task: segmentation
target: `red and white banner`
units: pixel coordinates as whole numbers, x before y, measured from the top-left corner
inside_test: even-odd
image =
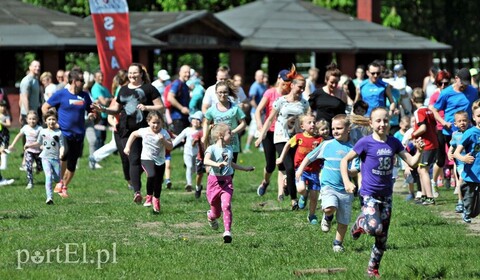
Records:
[[[128,10],[128,5],[126,0],[89,0],[90,9],[96,36],[97,46],[101,69],[104,75],[104,80],[103,84],[107,89],[111,90],[112,81],[114,77],[120,69],[127,69],[132,61],[130,29]]]

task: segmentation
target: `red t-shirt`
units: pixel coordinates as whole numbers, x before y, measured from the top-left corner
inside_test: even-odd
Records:
[[[264,93],[263,98],[267,98],[267,102],[265,108],[265,120],[267,119],[270,114],[273,107],[273,102],[283,95],[279,94],[281,93],[278,93],[275,87],[271,87],[273,88],[270,88]],[[276,119],[274,119],[269,129],[269,131],[273,132],[275,127]]]
[[[433,150],[438,148],[438,142],[436,132],[437,131],[436,126],[436,121],[434,117],[433,112],[425,106],[418,108],[414,113],[415,119],[415,123],[414,132],[415,138],[420,137],[422,138],[425,144],[424,150]],[[422,124],[426,124],[426,130],[424,134],[418,135],[416,132]]]
[[[296,152],[294,158],[294,165],[297,169],[301,164],[303,160],[307,155],[310,152],[320,144],[324,139],[320,136],[312,136],[305,133],[298,133],[289,140],[290,147],[294,147],[297,146]],[[313,172],[319,172],[321,165],[321,160],[317,160],[305,167],[304,171]]]

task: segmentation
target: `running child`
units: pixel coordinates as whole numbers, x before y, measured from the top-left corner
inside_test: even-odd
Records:
[[[323,166],[320,175],[320,181],[322,196],[322,207],[324,214],[321,223],[321,230],[324,232],[329,232],[335,212],[336,213],[338,226],[335,238],[333,242],[333,252],[340,252],[344,251],[343,241],[351,218],[352,204],[354,197],[352,193],[348,193],[344,187],[341,175],[338,171],[340,167],[340,160],[352,149],[352,145],[349,140],[350,124],[349,119],[345,114],[335,116],[332,120],[332,132],[334,139],[323,141],[320,145],[307,155],[300,166],[297,171],[297,176],[299,176],[306,166],[317,160],[323,160]]]
[[[436,161],[438,145],[438,141],[436,133],[436,122],[432,111],[426,106],[424,106],[425,94],[421,88],[414,88],[412,96],[412,103],[416,109],[414,113],[415,119],[415,123],[414,130],[410,136],[411,139],[421,137],[425,145],[423,149],[422,157],[417,169],[420,179],[420,183],[422,192],[422,196],[426,194],[426,198],[422,205],[435,205],[435,200],[439,195],[435,180],[430,180],[430,176],[429,171]]]
[[[41,160],[39,156],[41,152],[39,146],[31,145],[37,141],[39,133],[42,129],[42,127],[38,125],[38,115],[36,111],[30,110],[26,117],[27,124],[22,127],[20,131],[16,136],[9,147],[9,150],[13,151],[15,145],[24,135],[26,139],[24,150],[24,155],[26,167],[27,175],[27,181],[28,181],[26,189],[31,189],[34,187],[33,176],[33,163],[36,162],[37,168],[37,172],[41,172]]]
[[[463,221],[467,223],[471,223],[471,219],[479,214],[472,212],[474,196],[474,192],[480,188],[480,154],[479,156],[480,148],[480,100],[476,100],[472,106],[472,115],[476,125],[466,130],[460,142],[455,150],[454,155],[455,158],[465,163],[464,165],[464,169],[461,175],[464,182],[461,188],[461,190],[463,197],[464,210],[463,215]],[[464,155],[460,154],[465,150],[466,154]]]
[[[450,142],[450,146],[448,152],[448,159],[453,161],[455,149],[461,142],[464,133],[470,126],[467,112],[462,110],[455,113],[454,118],[454,124],[458,130],[453,132],[451,141]],[[456,179],[455,181],[458,182],[455,187],[459,189],[463,182],[461,175],[464,169],[464,163],[455,158],[455,164],[454,175]],[[463,199],[461,191],[457,191],[458,198],[458,202],[455,208],[455,213],[463,213],[464,209]],[[460,153],[464,156],[465,152]]]
[[[224,123],[219,123],[214,126],[211,132],[211,137],[214,144],[209,146],[205,152],[204,165],[210,166],[207,184],[207,192],[206,190],[207,199],[210,205],[210,209],[207,213],[207,217],[209,224],[214,230],[218,230],[218,219],[223,211],[223,219],[225,231],[223,235],[224,243],[232,243],[231,225],[232,223],[231,201],[234,191],[232,178],[234,169],[246,171],[254,171],[254,166],[241,166],[233,162],[233,149],[230,145],[232,135],[230,127]]]
[[[57,113],[53,110],[49,110],[44,115],[44,121],[47,126],[48,127],[41,130],[35,143],[27,144],[24,146],[33,147],[40,147],[42,151],[39,155],[42,161],[42,164],[45,175],[46,205],[54,205],[52,185],[60,181],[60,174],[61,170],[60,165],[60,158],[63,157],[64,151],[64,139],[61,131],[57,127]],[[63,195],[60,192],[59,195]]]
[[[328,140],[332,138],[330,134],[330,126],[329,122],[324,119],[319,119],[315,124],[315,130],[318,131],[318,135],[324,140]]]
[[[380,277],[378,270],[386,247],[390,222],[392,206],[393,180],[392,175],[394,158],[397,153],[409,166],[415,166],[420,160],[424,144],[420,138],[415,140],[417,151],[413,157],[405,151],[403,145],[395,138],[389,135],[389,123],[388,110],[382,107],[378,107],[373,109],[370,115],[370,125],[373,131],[372,135],[365,136],[356,143],[351,151],[341,160],[340,169],[342,178],[346,191],[350,193],[354,192],[355,186],[350,180],[348,172],[348,163],[358,156],[361,162],[362,186],[359,193],[363,197],[364,203],[362,210],[351,230],[351,235],[354,240],[358,239],[362,233],[366,233],[375,237],[375,243],[372,249],[371,256],[368,266],[367,273],[369,277]]]
[[[144,205],[146,207],[153,206],[153,212],[157,215],[160,211],[160,197],[165,169],[165,150],[167,149],[171,150],[173,147],[170,137],[167,131],[161,127],[164,126],[162,114],[158,111],[150,111],[146,118],[149,127],[141,128],[131,133],[125,146],[124,153],[129,156],[131,145],[137,137],[141,137],[142,141],[141,164],[147,176],[147,181],[146,185],[147,193]]]
[[[10,133],[8,128],[11,126],[11,117],[8,112],[7,106],[7,102],[5,100],[1,100],[0,103],[0,170],[7,170],[7,156],[9,152],[8,148],[10,139]]]
[[[297,169],[309,152],[316,148],[323,140],[321,136],[318,135],[320,131],[316,127],[315,116],[311,115],[302,115],[299,117],[300,127],[305,132],[294,135],[285,145],[281,155],[277,158],[276,163],[278,165],[282,163],[290,148],[296,148],[294,158],[294,167]],[[318,194],[320,190],[319,171],[320,171],[321,161],[316,161],[315,163],[309,166],[299,174],[296,174],[296,185],[297,191],[300,195],[298,205],[300,209],[305,209],[307,198],[307,185],[310,192],[310,214],[307,218],[311,224],[318,224],[318,220],[315,214],[315,210],[318,198]],[[329,130],[327,130],[327,135],[329,134]]]
[[[174,147],[183,142],[184,138],[185,141],[183,153],[183,157],[186,168],[186,184],[185,190],[192,189],[192,176],[196,169],[196,158],[199,151],[199,143],[194,142],[194,135],[198,134],[202,129],[203,115],[201,111],[198,111],[189,117],[190,123],[191,121],[191,126],[186,128],[174,139],[173,143],[173,147]],[[203,186],[198,184],[197,183],[196,188],[195,196],[197,197],[197,192],[199,199]]]

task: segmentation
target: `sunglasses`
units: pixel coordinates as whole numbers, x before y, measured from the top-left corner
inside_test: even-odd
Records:
[[[442,86],[447,86],[451,83],[447,82],[441,82],[437,85]]]
[[[369,73],[373,76],[377,76],[381,74],[381,72],[371,72]]]

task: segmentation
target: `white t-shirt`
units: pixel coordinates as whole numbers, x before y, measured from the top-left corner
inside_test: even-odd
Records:
[[[158,134],[153,133],[149,127],[145,127],[147,128],[142,128],[138,129],[138,134],[142,139],[142,146],[141,160],[150,160],[154,161],[155,165],[161,165],[165,163],[165,147],[159,138],[159,134],[162,134],[165,139],[172,139],[168,133],[165,129],[161,129]]]
[[[207,104],[210,106],[212,106],[218,103],[218,97],[216,94],[216,84],[207,88],[202,103],[202,105]],[[244,102],[247,98],[247,97],[243,89],[244,88],[239,87],[237,93],[237,99],[235,100],[231,97],[229,97],[229,100],[233,103],[237,104]]]
[[[278,113],[275,125],[274,134],[274,144],[287,142],[293,135],[301,131],[299,126],[298,117],[308,111],[309,105],[308,101],[302,98],[300,101],[292,102],[287,102],[286,96],[282,96],[273,103],[273,107]]]
[[[196,156],[198,153],[198,145],[192,146],[193,140],[193,135],[197,134],[197,133],[201,132],[201,127],[198,131],[192,127],[186,127],[173,141],[173,145],[174,147],[178,145],[184,139],[186,139],[184,147],[184,153],[185,155]]]

